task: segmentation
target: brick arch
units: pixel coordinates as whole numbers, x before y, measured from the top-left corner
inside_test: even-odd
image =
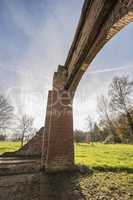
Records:
[[[88,28],[88,40],[83,38],[83,34],[86,39],[85,33],[87,35],[87,31],[85,32],[86,26],[82,24],[80,27],[79,36],[78,33],[75,37],[72,45],[74,48],[71,47],[66,63],[66,66],[68,70],[68,77],[65,86],[65,88],[75,93],[77,87],[83,75],[86,71],[93,60],[106,43],[109,41],[119,32],[126,26],[131,22],[133,22],[133,0],[120,0],[113,6],[110,12],[106,17],[101,20],[102,26],[99,28],[96,27],[101,23],[94,23],[94,28],[92,25],[92,31],[93,32],[89,33],[90,30]],[[95,35],[94,40],[93,37],[94,33]],[[80,17],[83,18],[83,14]],[[86,21],[88,20],[86,17]],[[75,46],[73,45],[75,42]],[[82,21],[81,19],[79,20]],[[88,23],[89,25],[89,20]]]
[[[66,61],[65,66],[59,66],[57,71],[54,75],[53,82],[53,86],[51,91],[49,91],[48,105],[51,104],[50,112],[47,111],[46,115],[44,145],[46,140],[47,141],[46,148],[46,152],[44,147],[43,150],[46,154],[42,159],[42,163],[44,163],[45,169],[48,172],[52,172],[69,169],[72,169],[74,165],[74,154],[73,131],[73,111],[72,104],[73,96],[71,93],[72,91],[73,95],[83,75],[92,61],[105,44],[118,32],[131,21],[133,21],[133,0],[85,0],[82,11],[78,27],[71,47]],[[60,102],[59,100],[55,105],[56,96],[57,91]]]
[[[86,58],[85,63],[87,66],[87,68],[82,67],[84,68],[82,69],[86,70],[87,69],[90,63],[90,61],[92,61],[95,57],[104,46],[108,42],[118,33],[126,26],[130,23],[133,22],[133,12],[129,12],[127,13],[123,16],[121,18],[117,18],[117,15],[115,19],[115,15],[114,18],[115,23],[112,24],[113,20],[112,22],[112,17],[110,17],[109,21],[107,21],[106,25],[100,34],[98,39],[88,55],[88,58]]]

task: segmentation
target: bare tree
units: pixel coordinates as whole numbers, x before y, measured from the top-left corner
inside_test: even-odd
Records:
[[[110,101],[110,105],[112,109],[113,110],[119,114],[126,114],[127,120],[133,136],[133,120],[131,115],[132,103],[131,97],[133,90],[133,81],[130,81],[128,76],[124,76],[122,77],[115,77],[110,85],[109,90],[109,95],[111,100]]]
[[[26,135],[34,134],[33,133],[34,129],[33,125],[34,121],[33,117],[29,116],[25,114],[26,115],[24,115],[19,119],[18,120],[18,125],[16,129],[16,131],[18,131],[21,135],[21,147],[22,147],[24,143],[24,139]]]
[[[101,95],[101,96],[97,98],[97,107],[98,113],[100,117],[100,125],[104,127],[103,128],[107,129],[108,131],[108,135],[106,139],[112,141],[110,142],[114,142],[118,140],[118,138],[115,131],[115,127],[114,120],[111,118],[114,118],[114,116],[110,109],[110,103],[109,98],[108,98],[103,95]]]
[[[109,105],[109,101],[108,101],[107,97],[103,96],[105,95],[100,95],[102,96],[97,97],[97,107],[98,113],[103,124],[108,127],[112,128],[113,127],[113,123],[112,121],[110,109]]]
[[[86,120],[87,122],[88,133],[90,134],[91,140],[92,145],[93,145],[94,139],[93,131],[94,125],[94,121],[93,121],[91,116],[88,116]],[[89,138],[89,135],[88,136]]]
[[[3,95],[0,95],[0,128],[2,131],[9,128],[12,122],[13,117],[14,115],[13,113],[14,109],[12,105],[10,105],[10,104],[6,98],[5,99]]]

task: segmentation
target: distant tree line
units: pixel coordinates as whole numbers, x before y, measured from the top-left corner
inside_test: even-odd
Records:
[[[100,119],[96,122],[90,118],[90,115],[87,119],[88,127],[89,131],[85,133],[81,131],[75,131],[74,137],[76,142],[91,142],[118,143],[133,143],[133,80],[130,80],[128,76],[123,76],[121,77],[114,77],[111,83],[108,88],[108,92],[106,96],[102,94],[98,97],[97,98],[97,110],[99,118]]]

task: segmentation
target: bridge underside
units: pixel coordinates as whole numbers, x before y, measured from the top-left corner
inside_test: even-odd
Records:
[[[51,91],[49,91],[47,108],[45,124],[45,130],[41,129],[40,133],[25,147],[14,153],[18,155],[35,155],[40,156],[42,165],[49,172],[69,169],[74,166],[74,156],[73,133],[73,121],[72,104],[74,96],[75,91],[84,73],[87,69],[90,64],[97,54],[106,43],[117,33],[130,22],[133,21],[133,0],[85,0],[77,30],[71,47],[66,61],[65,66],[59,66],[57,72],[55,72],[53,80],[53,86]]]

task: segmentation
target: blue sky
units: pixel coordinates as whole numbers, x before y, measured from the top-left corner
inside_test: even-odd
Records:
[[[34,116],[36,126],[38,127],[43,126],[47,99],[47,93],[48,89],[51,89],[53,72],[56,71],[58,64],[64,64],[65,60],[73,38],[80,14],[83,2],[83,0],[21,0],[1,0],[0,3],[0,90],[9,96],[16,108],[16,113],[21,114],[28,113]],[[95,119],[96,111],[96,96],[102,92],[106,92],[107,86],[114,75],[129,74],[131,77],[133,73],[133,55],[132,51],[133,41],[132,37],[133,33],[133,24],[130,24],[107,44],[97,56],[87,71],[79,85],[74,102],[74,127],[76,128],[85,129],[85,120],[88,114],[91,114]]]

